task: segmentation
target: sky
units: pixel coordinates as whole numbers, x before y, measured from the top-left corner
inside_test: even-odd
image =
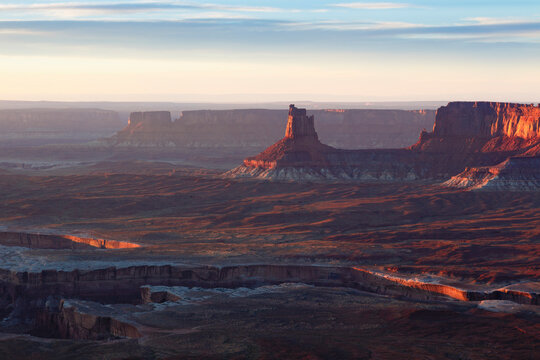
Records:
[[[211,0],[207,1],[98,0],[90,1],[0,0],[0,99],[13,100],[112,101],[201,101],[224,102],[296,101],[432,101],[477,100],[540,102],[540,0],[410,0],[402,1],[288,0],[259,1]]]

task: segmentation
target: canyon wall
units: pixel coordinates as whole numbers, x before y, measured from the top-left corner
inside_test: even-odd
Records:
[[[15,303],[20,298],[35,299],[46,298],[52,294],[63,297],[118,303],[136,303],[141,301],[141,287],[148,285],[202,287],[207,288],[223,287],[228,288],[251,287],[288,282],[295,283],[304,283],[318,286],[349,287],[385,295],[400,296],[423,300],[436,299],[442,296],[464,301],[476,301],[492,299],[503,300],[510,300],[520,303],[538,305],[538,294],[535,289],[527,291],[520,288],[503,288],[463,287],[448,280],[434,279],[430,277],[408,277],[355,267],[331,266],[281,265],[261,264],[257,265],[234,265],[221,267],[211,266],[183,266],[161,265],[135,266],[124,268],[111,267],[103,269],[66,271],[50,270],[34,273],[0,270],[1,297]],[[145,290],[142,294],[145,301],[151,300],[152,295]],[[166,296],[158,293],[155,300]]]
[[[434,135],[440,137],[451,136],[478,137],[482,138],[499,136],[518,137],[525,139],[536,138],[540,136],[540,106],[509,103],[487,102],[453,102],[438,109],[435,124],[433,130]]]
[[[110,249],[115,249],[136,248],[141,246],[134,243],[112,240],[82,237],[70,235],[65,235],[43,234],[19,232],[0,232],[0,245],[9,246],[26,247],[36,249],[89,249],[93,248]]]

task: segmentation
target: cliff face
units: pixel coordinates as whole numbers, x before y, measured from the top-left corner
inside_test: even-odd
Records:
[[[515,137],[526,139],[536,138],[540,136],[540,106],[507,103],[487,102],[454,102],[438,109],[433,134],[440,137],[451,136],[457,136],[489,138],[500,136]]]
[[[132,112],[129,117],[128,125],[136,126],[142,123],[147,123],[153,125],[157,128],[170,125],[172,121],[171,119],[171,115],[169,111],[151,111],[147,112]]]
[[[304,137],[313,138],[314,141],[318,141],[318,136],[315,130],[314,123],[314,115],[307,116],[306,109],[298,109],[292,103],[289,107],[288,121],[285,134],[285,138],[290,139],[298,139]]]
[[[70,235],[37,234],[16,232],[0,232],[0,245],[9,246],[26,247],[36,249],[86,249],[90,248],[113,249],[135,248],[140,247],[138,244],[113,240],[98,239],[92,238],[87,238]]]
[[[505,158],[511,155],[515,155],[536,145],[540,138],[540,108],[533,105],[527,105],[508,103],[482,102],[454,102],[440,108],[437,112],[434,128],[432,133],[422,132],[419,141],[410,149],[428,152],[450,152],[471,153],[475,152],[488,153],[504,153]]]
[[[514,190],[532,191],[540,188],[539,177],[535,168],[537,161],[533,158],[540,155],[540,107],[531,105],[489,102],[455,102],[438,109],[433,133],[422,132],[419,141],[410,148],[421,156],[428,156],[439,160],[439,165],[432,160],[433,167],[443,174],[445,166],[451,179],[444,184],[450,186],[469,189]]]

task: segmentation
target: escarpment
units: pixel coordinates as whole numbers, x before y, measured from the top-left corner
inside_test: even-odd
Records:
[[[527,191],[539,190],[539,175],[537,169],[537,158],[540,154],[540,107],[533,105],[487,102],[461,102],[449,104],[438,110],[433,133],[422,133],[420,140],[410,148],[419,154],[435,157],[439,159],[441,163],[437,166],[440,172],[443,165],[452,170],[449,174],[452,178],[444,183],[449,186],[471,189]]]
[[[46,234],[19,232],[0,232],[0,245],[23,247],[38,249],[90,249],[94,248],[109,249],[115,249],[136,248],[141,246],[134,243],[112,240],[74,236],[75,235],[62,235]]]
[[[513,137],[517,137],[525,139],[535,138],[540,136],[540,106],[509,103],[487,102],[455,102],[440,108],[437,112],[437,118],[433,131],[433,135],[438,137],[451,136],[456,136],[490,138],[500,136]]]
[[[46,298],[52,294],[58,296],[116,303],[123,302],[127,303],[140,302],[142,294],[144,302],[165,300],[176,301],[165,294],[153,294],[147,289],[140,288],[147,285],[196,287],[209,288],[223,287],[225,288],[250,287],[288,282],[309,284],[317,286],[341,286],[355,288],[384,295],[403,296],[418,299],[428,299],[442,295],[465,301],[472,301],[492,299],[509,300],[527,304],[538,304],[537,286],[527,290],[518,286],[505,288],[461,285],[445,278],[425,276],[406,276],[358,267],[336,266],[253,264],[255,265],[207,266],[151,265],[120,268],[112,267],[99,269],[66,271],[56,270],[44,270],[40,272],[20,272],[0,269],[1,296],[14,302],[19,298]]]
[[[212,266],[196,265],[150,265],[100,268],[66,271],[52,269],[35,272],[0,270],[0,300],[6,310],[3,326],[12,326],[23,323],[33,324],[32,333],[39,336],[78,339],[101,340],[123,338],[140,338],[154,330],[139,322],[138,314],[145,312],[150,315],[162,302],[166,306],[201,302],[218,294],[235,297],[256,295],[271,291],[284,291],[288,288],[311,286],[354,289],[395,298],[404,298],[425,301],[463,301],[504,300],[523,305],[539,305],[539,284],[534,282],[505,285],[483,285],[467,283],[463,284],[448,278],[426,275],[402,274],[364,267],[278,264],[251,264],[247,265]]]

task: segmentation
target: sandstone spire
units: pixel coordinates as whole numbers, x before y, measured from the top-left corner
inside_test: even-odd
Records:
[[[318,137],[314,125],[314,116],[306,116],[306,109],[298,109],[292,103],[289,107],[288,121],[285,134],[285,138],[296,139],[302,137],[312,137],[318,140]]]

